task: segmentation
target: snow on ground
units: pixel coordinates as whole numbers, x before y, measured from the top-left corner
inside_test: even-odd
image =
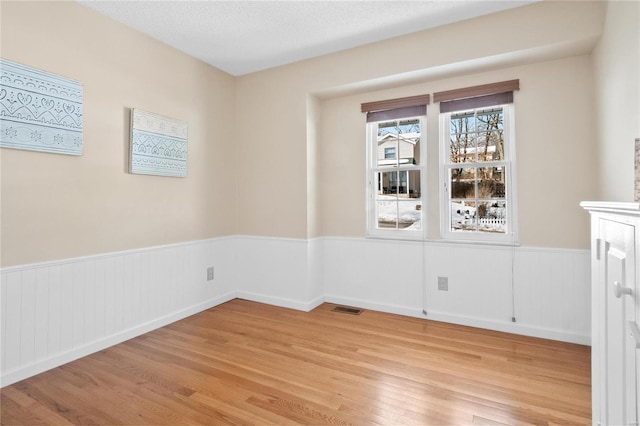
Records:
[[[377,200],[377,212],[378,222],[390,222],[395,223],[397,217],[399,217],[399,221],[403,229],[421,229],[421,210],[418,210],[417,206],[422,204],[421,199],[403,198],[397,198],[391,195],[378,195]]]
[[[416,207],[422,204],[421,200],[408,198],[397,198],[392,195],[378,195],[377,200],[377,213],[378,223],[389,223],[393,228],[397,217],[399,217],[400,229],[417,230],[421,229],[421,211]],[[475,222],[476,208],[459,203],[451,203],[451,224],[454,231],[475,230]],[[505,207],[490,207],[487,215],[491,218],[480,219],[480,230],[487,232],[505,232],[505,219],[496,219],[505,217]]]
[[[454,231],[475,230],[475,222],[476,208],[459,203],[451,202],[451,225]],[[488,218],[480,218],[479,230],[486,232],[505,232],[506,218],[506,212],[504,207],[489,207],[487,214]]]

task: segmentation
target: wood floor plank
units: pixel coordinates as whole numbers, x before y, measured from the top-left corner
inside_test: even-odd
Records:
[[[590,351],[588,347],[364,310],[360,316],[347,315],[331,311],[335,305],[325,304],[307,313],[237,299],[5,388],[1,389],[0,423],[4,425],[29,424],[195,424],[270,425],[316,424],[355,425],[440,424],[591,424]]]

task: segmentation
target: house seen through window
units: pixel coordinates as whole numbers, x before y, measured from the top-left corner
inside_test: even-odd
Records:
[[[370,129],[371,169],[371,194],[374,202],[371,209],[373,230],[421,231],[422,225],[422,175],[421,152],[422,120],[419,116],[369,123]]]
[[[434,101],[439,103],[440,114],[439,139],[440,182],[431,182],[431,189],[439,185],[440,235],[442,239],[514,244],[517,240],[517,226],[514,159],[515,155],[513,109],[513,91],[519,89],[519,79],[434,93]],[[367,112],[367,235],[397,238],[425,238],[425,210],[423,204],[426,188],[425,139],[426,107],[430,99],[429,94],[361,104],[362,112]]]
[[[366,113],[367,129],[367,236],[398,238],[422,238],[424,234],[423,206],[424,164],[423,158],[425,129],[426,107],[430,101],[430,95],[424,94],[409,97],[370,102],[361,104],[361,112]]]

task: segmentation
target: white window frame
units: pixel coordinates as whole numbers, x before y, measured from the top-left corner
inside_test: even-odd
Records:
[[[442,239],[449,241],[472,242],[494,244],[518,245],[517,194],[516,184],[515,145],[515,121],[513,103],[494,106],[503,108],[503,132],[505,157],[503,161],[490,163],[491,165],[504,166],[506,175],[505,195],[507,222],[507,231],[503,233],[495,233],[476,231],[452,231],[450,208],[451,191],[449,179],[449,166],[454,164],[458,167],[465,163],[450,163],[450,116],[465,112],[465,111],[458,111],[440,114],[439,132],[440,146],[440,213],[441,235]],[[481,110],[492,107],[481,107],[472,109],[466,111]],[[479,162],[469,164],[475,166],[483,164]]]
[[[367,122],[366,127],[366,155],[367,159],[366,176],[367,189],[366,194],[367,217],[366,226],[366,236],[370,238],[402,239],[407,240],[424,240],[426,233],[426,131],[427,122],[426,116],[401,117],[397,120],[404,120],[418,118],[420,127],[420,141],[419,158],[416,158],[418,165],[403,164],[393,168],[378,166],[377,136],[377,123],[393,121],[388,119],[375,122]],[[420,199],[421,203],[420,216],[421,226],[419,230],[395,229],[381,229],[377,227],[378,221],[376,205],[377,184],[376,173],[382,171],[420,171]],[[400,156],[396,148],[396,160]]]

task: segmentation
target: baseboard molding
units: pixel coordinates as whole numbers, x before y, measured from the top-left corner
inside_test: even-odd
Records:
[[[573,334],[562,331],[529,326],[522,324],[510,322],[501,322],[488,320],[481,318],[459,315],[455,315],[434,311],[427,311],[426,316],[422,310],[410,307],[387,304],[364,300],[342,297],[334,295],[325,295],[324,300],[326,302],[350,306],[377,311],[454,324],[528,336],[533,337],[585,345],[591,345],[591,338],[587,335]]]
[[[243,291],[239,291],[235,294],[237,298],[271,305],[281,307],[307,312],[308,312],[315,308],[324,302],[325,300],[323,296],[318,297],[307,302],[303,302],[296,300],[279,297],[275,297],[261,294]]]
[[[225,294],[201,303],[194,305],[188,307],[145,323],[117,333],[73,349],[21,367],[13,371],[3,372],[0,378],[0,387],[7,386],[27,378],[99,351],[167,325],[216,306],[236,298],[236,292],[232,291]]]

